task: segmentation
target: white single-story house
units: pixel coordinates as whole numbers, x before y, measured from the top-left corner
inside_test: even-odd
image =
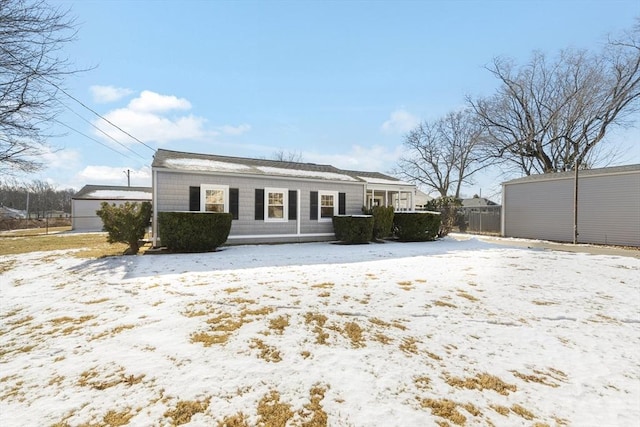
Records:
[[[579,243],[605,244],[629,246],[640,246],[640,164],[625,166],[611,167],[579,171],[578,182],[577,226]],[[557,173],[534,175],[502,183],[502,235],[508,237],[530,238],[564,242],[572,242],[574,234],[574,198],[575,172]]]
[[[269,243],[329,240],[335,239],[332,222],[333,215],[352,215],[362,214],[362,207],[376,205],[393,206],[397,210],[414,210],[414,185],[380,173],[342,170],[329,165],[189,153],[159,149],[155,154],[152,167],[153,208],[152,231],[154,246],[159,246],[162,236],[158,236],[158,212],[171,211],[232,212],[233,218],[228,243]]]
[[[152,191],[151,187],[136,187],[116,186],[94,185],[86,185],[77,193],[72,198],[72,230],[77,231],[90,232],[103,230],[103,224],[101,218],[96,215],[96,211],[100,209],[102,202],[119,205],[129,202],[151,202],[152,195]]]

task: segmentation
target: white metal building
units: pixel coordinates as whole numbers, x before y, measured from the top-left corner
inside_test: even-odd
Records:
[[[114,203],[120,205],[126,202],[151,202],[152,196],[152,191],[151,187],[134,187],[116,186],[86,185],[77,193],[72,198],[72,230],[89,232],[96,231],[102,231],[103,225],[101,218],[96,215],[96,211],[100,209],[102,202]]]
[[[640,164],[596,169],[580,171],[578,178],[578,242],[583,243],[640,246]],[[506,237],[516,237],[565,242],[572,242],[574,233],[574,194],[575,178],[574,172],[534,175],[502,183],[502,235]]]

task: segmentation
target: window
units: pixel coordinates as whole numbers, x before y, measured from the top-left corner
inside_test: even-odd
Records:
[[[337,214],[337,206],[338,192],[324,192],[320,191],[319,194],[319,221],[326,221],[331,220],[333,216]]]
[[[288,221],[288,191],[285,189],[265,188],[265,221]]]
[[[207,212],[229,212],[229,190],[228,186],[201,185],[201,203],[200,210]]]

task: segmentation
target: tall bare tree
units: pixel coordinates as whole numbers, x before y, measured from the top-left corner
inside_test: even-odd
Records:
[[[503,161],[525,174],[556,172],[590,167],[603,161],[612,151],[597,149],[611,128],[629,126],[640,105],[640,22],[635,28],[620,39],[609,42],[601,53],[593,54],[586,51],[563,50],[556,59],[550,60],[543,53],[535,52],[527,65],[518,68],[512,61],[496,59],[489,70],[502,83],[494,97],[468,101],[488,133],[488,153],[499,161]]]
[[[404,145],[407,150],[406,154],[400,158],[395,174],[400,176],[412,182],[420,183],[430,189],[437,191],[442,197],[451,196],[459,198],[463,183],[471,184],[473,175],[486,166],[481,156],[482,132],[470,110],[448,113],[444,118],[429,122],[424,120],[405,136]]]
[[[288,151],[280,150],[273,153],[273,159],[276,160],[286,162],[294,162],[298,163],[303,162],[303,156],[301,152],[295,151]]]
[[[76,72],[70,69],[69,61],[61,55],[62,48],[75,38],[75,24],[67,11],[51,7],[43,0],[0,0],[0,171],[7,173],[17,171],[32,172],[43,166],[37,158],[48,146],[47,139],[52,119],[58,114],[60,105],[56,100],[60,86],[65,77]]]

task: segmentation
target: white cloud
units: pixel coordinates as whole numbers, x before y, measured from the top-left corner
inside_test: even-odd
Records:
[[[130,101],[126,107],[111,110],[102,116],[136,138],[146,143],[154,143],[163,144],[174,141],[200,141],[210,139],[221,134],[236,136],[248,132],[252,127],[246,123],[238,126],[225,125],[217,127],[207,127],[207,119],[186,112],[191,109],[191,104],[188,100],[171,95],[165,95],[146,90],[137,97]],[[122,143],[134,144],[136,142],[103,120],[97,120],[93,123],[107,134]],[[104,138],[104,134],[96,131],[97,136]]]
[[[141,92],[140,96],[130,101],[127,108],[134,111],[141,112],[153,112],[157,113],[161,112],[165,112],[173,110],[191,110],[191,103],[185,99],[170,95],[163,95],[150,91],[146,90]]]
[[[393,149],[386,147],[377,145],[370,147],[364,147],[360,145],[353,145],[348,152],[337,154],[329,154],[303,153],[304,161],[314,162],[324,164],[328,164],[342,169],[368,171],[387,173],[395,166],[402,152],[402,147],[398,146]]]
[[[110,86],[92,85],[90,89],[94,102],[99,103],[105,103],[114,102],[119,100],[133,93],[132,89],[113,87],[115,86]]]
[[[83,184],[116,185],[127,186],[127,170],[129,170],[129,175],[132,186],[151,186],[151,172],[150,167],[144,166],[137,170],[126,166],[118,167],[95,165],[89,165],[77,174],[75,178],[77,182],[81,182]]]
[[[411,130],[419,123],[419,119],[415,116],[403,109],[399,109],[392,112],[389,119],[382,124],[381,128],[383,132],[388,133],[398,134],[405,133]]]

